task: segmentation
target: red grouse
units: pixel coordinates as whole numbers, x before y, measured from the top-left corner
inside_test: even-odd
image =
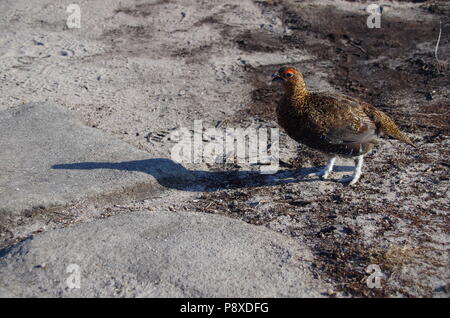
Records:
[[[312,148],[328,154],[330,158],[327,165],[320,172],[314,173],[326,179],[333,168],[336,156],[351,157],[355,159],[356,163],[353,175],[339,180],[343,182],[350,182],[350,186],[356,183],[360,177],[363,163],[363,156],[370,151],[377,142],[377,137],[384,135],[394,138],[410,145],[416,147],[406,135],[402,133],[392,119],[372,105],[358,99],[340,94],[311,92],[307,90],[302,74],[293,67],[284,66],[272,76],[272,81],[281,81],[286,92],[277,107],[277,115],[279,124],[291,138]]]

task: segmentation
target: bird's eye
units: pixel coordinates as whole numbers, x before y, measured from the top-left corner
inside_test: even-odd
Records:
[[[287,78],[289,78],[293,76],[293,73],[289,72],[287,72],[283,75]]]

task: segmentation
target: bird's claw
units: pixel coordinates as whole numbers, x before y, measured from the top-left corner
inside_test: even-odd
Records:
[[[342,183],[348,183],[350,186],[355,184],[357,181],[357,177],[356,179],[354,175],[350,175],[352,176],[347,176],[340,179],[339,182]]]
[[[315,172],[307,174],[307,177],[318,177],[322,179],[327,179],[329,175],[330,172],[326,168]]]

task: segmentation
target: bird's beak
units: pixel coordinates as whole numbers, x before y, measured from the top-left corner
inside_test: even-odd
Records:
[[[282,79],[278,73],[279,72],[272,74],[272,78],[271,82],[273,83],[274,82],[282,81]]]

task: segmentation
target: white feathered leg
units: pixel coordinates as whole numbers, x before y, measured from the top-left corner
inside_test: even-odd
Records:
[[[307,175],[310,176],[318,176],[324,179],[326,179],[332,171],[335,163],[336,157],[332,157],[327,163],[327,165],[321,170],[320,171],[309,174]]]
[[[359,155],[361,156],[356,157],[356,163],[353,174],[349,177],[345,177],[340,180],[340,182],[347,183],[345,182],[350,182],[349,185],[353,185],[358,181],[361,176],[362,172],[363,160],[363,155]]]

